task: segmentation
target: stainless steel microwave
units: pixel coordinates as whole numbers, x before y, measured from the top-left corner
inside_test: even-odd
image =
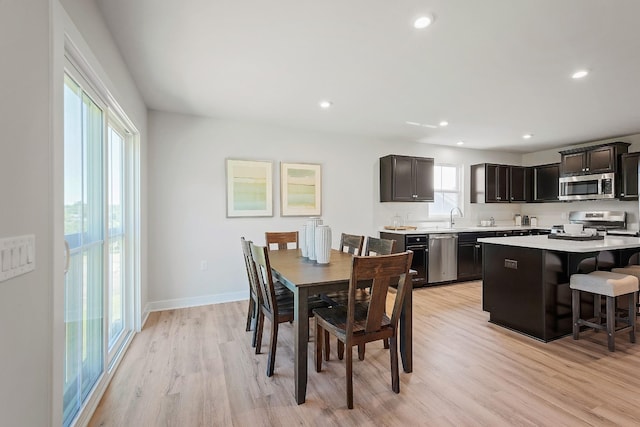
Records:
[[[611,199],[615,198],[615,173],[598,174],[564,177],[559,177],[559,200],[582,200],[605,199]]]

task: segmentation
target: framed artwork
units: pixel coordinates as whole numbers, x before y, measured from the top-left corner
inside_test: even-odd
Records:
[[[268,161],[260,161],[240,160],[226,159],[226,166],[227,192],[227,217],[254,217],[273,216],[273,172],[272,162]]]
[[[317,216],[321,214],[321,166],[317,164],[285,163],[281,163],[281,216]]]

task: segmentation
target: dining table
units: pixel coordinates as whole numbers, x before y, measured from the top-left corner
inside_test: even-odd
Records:
[[[298,404],[305,403],[308,372],[308,353],[309,331],[308,298],[313,295],[348,289],[353,256],[348,253],[332,249],[328,264],[320,264],[302,256],[300,249],[287,249],[269,252],[270,263],[273,277],[294,293],[294,363],[295,397]],[[407,289],[400,317],[399,339],[400,354],[404,372],[412,372],[412,282],[409,278],[406,282]]]

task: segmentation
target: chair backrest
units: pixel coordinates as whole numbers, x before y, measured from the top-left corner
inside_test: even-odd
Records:
[[[411,251],[396,254],[375,256],[354,256],[352,263],[352,268],[349,286],[349,292],[347,314],[347,323],[346,332],[348,337],[353,335],[355,308],[356,289],[359,281],[371,281],[370,299],[364,329],[364,333],[374,333],[380,330],[382,326],[382,321],[385,311],[387,294],[389,285],[397,281],[398,285],[392,313],[390,321],[393,328],[396,329],[406,292],[405,280],[411,280],[409,272],[413,255]]]
[[[295,245],[294,249],[298,249],[299,245],[298,241],[299,237],[298,235],[298,231],[292,231],[290,232],[265,232],[265,236],[266,246],[270,249],[272,249],[272,244],[277,246],[277,250],[284,250],[289,248],[289,243],[294,243]]]
[[[251,249],[252,242],[247,240],[243,237],[241,237],[241,243],[250,287],[251,296],[259,302],[261,299],[261,294],[258,287],[258,279],[255,264],[252,254]]]
[[[344,252],[345,251],[353,255],[357,256],[362,255],[362,251],[364,240],[364,236],[353,235],[342,233],[340,243],[340,251]]]
[[[261,300],[261,304],[268,312],[272,313],[277,318],[278,312],[276,301],[275,291],[268,254],[269,250],[267,246],[258,246],[252,243],[251,244],[251,251],[256,269],[258,287],[262,297]]]
[[[367,242],[366,247],[364,253],[365,256],[380,255],[388,255],[393,253],[395,246],[396,241],[389,239],[382,239],[371,237],[367,237]]]

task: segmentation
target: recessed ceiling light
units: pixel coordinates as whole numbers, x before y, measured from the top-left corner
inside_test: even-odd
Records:
[[[522,137],[522,138],[527,139],[528,139],[532,138],[533,134],[524,134]]]
[[[458,141],[456,144],[460,146],[463,145],[464,145],[464,141]]]
[[[448,126],[449,123],[448,122],[443,120],[443,122],[442,120],[439,124],[439,126],[444,127]]]
[[[325,100],[321,101],[319,103],[320,108],[324,109],[328,109],[334,104],[330,101]]]
[[[572,74],[572,78],[575,79],[579,79],[583,78],[589,74],[589,71],[587,70],[579,70]]]
[[[429,26],[433,21],[433,16],[431,15],[425,15],[418,18],[414,21],[414,27],[417,29],[423,29]]]

